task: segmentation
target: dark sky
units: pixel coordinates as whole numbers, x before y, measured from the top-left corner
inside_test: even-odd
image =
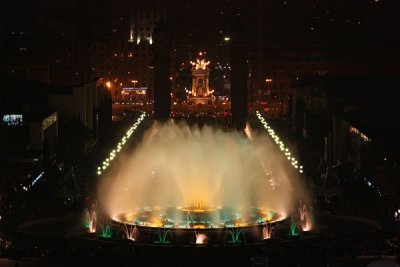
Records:
[[[68,40],[76,40],[119,39],[124,40],[128,39],[130,16],[137,10],[148,8],[162,9],[166,10],[166,19],[176,43],[189,44],[197,49],[213,50],[229,33],[229,29],[238,13],[248,29],[253,43],[262,33],[264,45],[310,47],[324,45],[333,46],[336,51],[347,50],[356,51],[362,48],[383,52],[388,57],[399,58],[400,18],[400,0],[394,0],[1,0],[0,11],[4,15],[0,17],[0,40],[12,32],[26,32],[35,36],[49,36],[59,35]]]
[[[127,19],[132,11],[145,7],[159,7],[167,10],[167,19],[176,32],[199,32],[199,37],[208,38],[204,34],[216,33],[229,27],[234,16],[239,12],[250,28],[256,28],[257,15],[263,15],[265,31],[272,33],[290,33],[315,31],[329,33],[333,32],[358,31],[371,32],[371,34],[384,33],[392,33],[398,30],[399,26],[400,1],[396,0],[277,0],[266,0],[262,1],[252,0],[167,0],[160,1],[148,0],[144,1],[132,0],[2,0],[0,5],[2,6],[3,19],[7,29],[29,28],[33,31],[63,24],[71,24],[82,29],[89,26],[104,24],[115,24],[122,18]]]

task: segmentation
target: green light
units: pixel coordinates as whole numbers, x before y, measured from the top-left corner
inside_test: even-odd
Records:
[[[112,234],[110,225],[104,225],[106,226],[101,226],[102,230],[102,233],[101,231],[100,237],[107,238],[107,239],[112,237]]]
[[[292,217],[292,221],[290,225],[290,234],[291,236],[295,236],[299,235],[297,231],[297,224],[293,216]]]
[[[232,243],[239,243],[241,242],[240,238],[241,230],[238,228],[234,229],[233,229],[229,231],[229,232],[231,236],[231,240],[227,242]]]
[[[167,229],[163,229],[162,231],[159,229],[158,228],[157,234],[158,240],[157,240],[153,243],[164,244],[170,243],[171,242],[167,240],[167,234],[171,231]]]

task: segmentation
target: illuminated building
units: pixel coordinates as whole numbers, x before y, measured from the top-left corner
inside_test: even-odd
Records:
[[[63,121],[78,119],[87,129],[91,130],[95,138],[97,138],[105,132],[111,122],[111,98],[109,89],[104,84],[104,79],[95,79],[90,82],[82,84],[78,86],[50,86],[48,90],[48,106],[49,110],[58,112]]]
[[[398,113],[399,102],[398,93],[394,88],[399,82],[398,76],[392,75],[326,75],[324,76],[303,76],[293,85],[291,107],[291,119],[298,136],[302,136],[311,146],[320,151],[321,157],[326,164],[348,163],[353,164],[356,168],[371,171],[378,164],[377,160],[392,155],[398,155],[398,149],[399,145],[396,138],[400,128],[392,116]],[[392,136],[391,142],[387,142],[388,136]]]
[[[4,185],[15,183],[30,184],[36,175],[42,172],[44,167],[49,163],[50,158],[54,157],[57,150],[58,140],[58,112],[47,111],[45,86],[38,82],[1,76],[3,88],[0,92],[0,101],[2,104],[0,108],[0,151],[2,152],[0,156],[0,179]],[[0,189],[0,195],[2,192],[5,187]]]
[[[146,42],[153,45],[153,33],[158,23],[162,16],[165,16],[164,12],[158,9],[139,9],[134,12],[131,16],[130,21],[130,28],[129,37],[128,41],[132,43],[139,44],[143,42]]]
[[[189,102],[196,104],[211,104],[213,91],[209,87],[209,73],[210,71],[208,66],[210,63],[210,61],[206,61],[203,57],[202,59],[197,58],[195,62],[190,62],[192,66],[191,70],[192,74],[192,83],[191,90],[189,98]],[[203,56],[203,52],[200,52],[199,55],[201,57]]]

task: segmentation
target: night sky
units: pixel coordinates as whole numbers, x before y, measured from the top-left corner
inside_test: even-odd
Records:
[[[79,39],[112,38],[125,35],[124,26],[129,20],[130,14],[138,9],[150,7],[158,7],[166,10],[166,18],[177,39],[186,39],[207,44],[214,43],[228,31],[234,17],[238,14],[242,16],[245,23],[252,31],[257,31],[257,14],[263,17],[262,27],[264,35],[271,41],[277,41],[288,38],[302,38],[322,42],[343,42],[354,45],[361,43],[366,44],[380,42],[387,44],[397,42],[400,21],[397,15],[400,10],[400,3],[395,0],[359,0],[345,1],[337,0],[325,1],[310,0],[296,1],[292,0],[282,1],[273,0],[263,1],[216,0],[194,1],[172,0],[167,1],[85,0],[68,1],[64,0],[55,1],[47,0],[5,0],[0,4],[2,16],[0,21],[3,37],[12,31],[32,33],[48,31]]]

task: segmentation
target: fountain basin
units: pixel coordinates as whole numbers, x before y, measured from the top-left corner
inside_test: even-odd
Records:
[[[129,211],[119,213],[111,218],[116,222],[130,225],[134,225],[142,227],[159,228],[186,229],[214,229],[230,227],[245,227],[270,223],[274,223],[286,219],[285,213],[265,208],[261,208],[255,207],[244,210],[228,207],[205,207],[201,208],[195,207],[167,207],[163,208],[157,207],[155,208],[147,207]]]

